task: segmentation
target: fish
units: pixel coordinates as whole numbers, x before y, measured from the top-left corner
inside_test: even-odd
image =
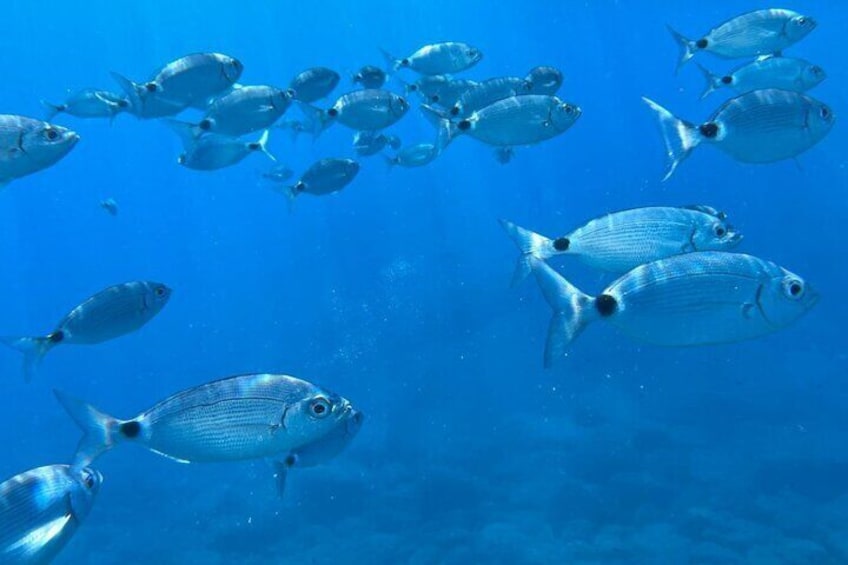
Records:
[[[787,9],[761,9],[737,16],[724,22],[696,40],[688,39],[668,25],[668,29],[680,47],[680,56],[677,67],[678,70],[698,52],[705,51],[727,59],[754,57],[769,54],[778,54],[784,49],[804,38],[816,27],[817,22],[812,18]]]
[[[274,182],[284,182],[290,179],[294,175],[294,171],[286,165],[276,165],[270,170],[262,174],[262,177]]]
[[[289,470],[295,468],[306,468],[322,465],[330,461],[342,452],[359,432],[364,421],[364,414],[360,411],[352,409],[346,418],[341,419],[329,432],[319,439],[291,451],[282,459],[274,462],[276,484],[278,495],[282,497],[284,493]]]
[[[540,259],[530,256],[531,267],[544,296],[554,312],[549,327],[544,359],[546,368],[565,354],[568,347],[587,325],[599,320],[607,320],[635,340],[662,346],[692,346],[738,342],[763,336],[787,327],[808,312],[818,301],[818,292],[797,275],[771,262],[746,254],[718,251],[701,251],[665,258],[636,267],[612,283],[594,298],[582,292]]]
[[[357,175],[360,169],[359,163],[351,159],[325,158],[314,163],[306,170],[297,183],[282,190],[283,194],[289,199],[290,203],[301,193],[306,193],[314,195],[324,195],[339,191],[346,187]]]
[[[274,127],[279,129],[286,130],[289,132],[292,142],[296,141],[300,134],[309,131],[308,126],[299,120],[281,120]]]
[[[828,106],[806,95],[796,92],[773,89],[766,89],[745,93],[726,102],[715,111],[707,121],[698,126],[677,117],[654,101],[643,96],[643,101],[657,113],[669,162],[668,169],[662,180],[669,179],[680,163],[688,157],[695,148],[705,142],[715,146],[739,162],[748,163],[768,163],[796,157],[822,140],[830,131],[836,118]]]
[[[371,156],[377,154],[386,147],[397,149],[401,146],[401,142],[400,138],[394,135],[387,135],[380,132],[356,132],[353,139],[354,151],[360,156]]]
[[[42,104],[47,110],[46,120],[50,120],[60,113],[65,113],[76,117],[87,118],[108,118],[112,119],[119,113],[128,111],[130,104],[127,98],[109,91],[91,88],[87,88],[76,92],[67,97],[63,103],[55,104],[42,100]]]
[[[142,118],[151,118],[172,116],[190,106],[202,106],[211,98],[225,91],[237,82],[243,71],[243,64],[237,59],[221,53],[195,53],[177,59],[167,64],[161,69],[147,83],[139,84],[115,72],[110,73],[125,92],[131,103],[131,112]]]
[[[271,160],[276,162],[276,158],[268,151],[267,144],[269,137],[269,131],[265,130],[257,141],[247,142],[235,137],[216,134],[207,134],[188,142],[187,138],[194,138],[190,126],[172,119],[170,126],[184,139],[185,151],[177,159],[178,163],[187,168],[197,170],[215,170],[235,165],[253,152],[261,152]]]
[[[31,469],[0,483],[0,563],[22,565],[48,564],[59,554],[72,538],[91,510],[99,492],[104,477],[97,471],[86,467],[80,468],[56,464]]]
[[[164,284],[152,281],[133,281],[110,286],[92,295],[65,315],[50,333],[44,336],[28,337],[0,337],[0,342],[24,354],[24,377],[30,381],[36,367],[47,353],[59,344],[78,345],[98,344],[136,331],[153,319],[169,301],[172,290]]]
[[[439,145],[443,148],[460,134],[467,134],[484,143],[498,147],[512,147],[522,145],[531,145],[554,137],[563,133],[576,123],[582,113],[581,107],[562,101],[555,96],[535,95],[523,95],[501,100],[474,112],[466,118],[456,123],[443,118],[437,114],[433,120],[439,124]],[[422,111],[426,114],[434,114],[435,110],[423,104]]]
[[[378,67],[371,65],[366,65],[362,67],[353,75],[352,80],[354,84],[358,84],[366,89],[378,89],[383,87],[387,79],[387,73]]]
[[[502,219],[500,223],[522,253],[518,260],[513,279],[513,286],[522,281],[530,272],[530,258],[545,259],[559,255],[573,255],[586,265],[605,272],[624,273],[642,264],[680,254],[698,251],[728,251],[739,245],[743,238],[742,234],[726,221],[727,215],[707,206],[653,206],[617,211],[594,219],[561,237],[549,238]]]
[[[477,48],[463,42],[443,42],[423,46],[409,56],[397,59],[385,50],[381,50],[391,70],[396,71],[401,68],[407,68],[424,75],[442,75],[460,72],[469,69],[478,63],[483,57],[482,52]]]
[[[562,72],[557,68],[550,66],[537,66],[530,70],[524,79],[530,86],[529,90],[531,94],[550,95],[556,95],[562,84],[564,79]]]
[[[465,79],[457,79],[446,76],[438,75],[434,76],[423,76],[412,83],[404,83],[406,95],[413,92],[416,93],[428,104],[436,104],[445,108],[450,108],[454,106],[465,92],[472,88],[476,87],[479,83],[476,81]]]
[[[407,168],[420,167],[428,164],[434,160],[439,155],[441,151],[437,144],[430,143],[418,143],[404,148],[392,157],[385,157],[386,162],[389,167],[400,166]]]
[[[60,390],[54,390],[55,396],[83,432],[74,457],[74,466],[88,465],[105,452],[122,443],[136,443],[153,452],[181,463],[235,461],[280,456],[319,439],[332,430],[339,421],[348,417],[353,409],[348,400],[319,386],[292,376],[280,374],[245,374],[217,380],[178,392],[130,419],[117,419]]]
[[[514,149],[511,147],[497,147],[495,150],[495,160],[501,164],[506,164],[510,162],[514,156]]]
[[[108,198],[100,201],[100,207],[113,216],[117,216],[119,212],[117,202],[112,198]]]
[[[0,115],[0,189],[11,181],[45,169],[55,165],[73,149],[81,137],[70,129],[21,115]]]
[[[378,89],[365,89],[351,92],[339,97],[332,107],[325,111],[301,102],[300,106],[312,125],[313,135],[317,137],[325,129],[336,122],[358,131],[379,131],[396,123],[406,114],[409,108],[408,102],[402,97],[392,92]]]
[[[324,67],[315,67],[306,70],[295,76],[290,82],[289,87],[294,92],[294,98],[305,103],[312,103],[328,96],[336,87],[340,80],[340,75],[331,69]]]
[[[772,88],[800,92],[804,92],[813,88],[822,82],[827,76],[824,70],[819,66],[802,59],[778,56],[762,56],[753,61],[740,66],[725,75],[716,75],[701,65],[697,64],[706,79],[707,85],[701,96],[701,100],[718,89],[728,87],[740,93],[756,90]]]
[[[264,85],[255,86],[242,86],[217,99],[209,105],[205,116],[196,124],[190,124],[192,135],[197,138],[207,132],[235,137],[271,127],[289,108],[295,92]]]
[[[449,111],[450,115],[456,118],[464,118],[469,116],[474,112],[490,105],[498,101],[524,94],[529,94],[532,86],[529,82],[522,78],[516,77],[499,77],[485,80],[464,92],[459,99]]]

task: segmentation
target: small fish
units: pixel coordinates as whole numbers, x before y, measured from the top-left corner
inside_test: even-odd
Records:
[[[392,157],[386,157],[386,162],[389,167],[400,166],[407,168],[420,167],[428,164],[434,160],[440,153],[440,148],[436,145],[432,143],[419,143],[404,148]]]
[[[281,460],[275,462],[275,477],[279,496],[283,496],[285,489],[288,471],[293,468],[304,468],[322,465],[330,461],[344,450],[358,433],[364,420],[364,414],[358,410],[352,409],[347,417],[339,421],[334,428],[321,438],[292,451]]]
[[[565,354],[567,347],[587,325],[597,320],[608,320],[631,337],[651,344],[667,346],[690,346],[737,342],[766,335],[789,326],[815,305],[819,296],[803,279],[775,264],[749,255],[716,251],[705,251],[674,256],[642,265],[623,275],[595,297],[584,294],[540,259],[530,257],[531,266],[546,300],[554,311],[549,328],[545,353],[546,368]]]
[[[294,171],[286,165],[276,165],[270,170],[262,174],[262,177],[271,181],[279,183],[287,181],[294,175]]]
[[[103,117],[112,119],[118,114],[128,110],[130,105],[127,98],[109,91],[87,88],[71,94],[62,104],[53,104],[46,101],[41,101],[47,110],[46,120],[50,120],[58,114],[63,113],[82,118],[99,118]]]
[[[737,16],[721,24],[696,41],[690,40],[670,27],[668,29],[680,47],[680,57],[677,68],[678,70],[699,51],[706,51],[723,58],[742,58],[779,53],[784,49],[806,37],[816,26],[816,21],[812,18],[790,10],[780,9],[762,9]]]
[[[564,80],[562,72],[557,68],[549,66],[538,66],[530,70],[524,80],[530,84],[530,93],[544,95],[555,95],[560,88]]]
[[[510,163],[515,153],[513,147],[497,147],[495,150],[495,160],[501,164],[505,164]]]
[[[100,201],[100,207],[113,216],[118,216],[118,206],[116,201],[112,198],[108,198]]]
[[[318,161],[309,167],[296,184],[285,188],[282,192],[288,197],[291,203],[301,192],[315,195],[324,195],[339,191],[346,187],[357,175],[360,169],[358,162],[350,159],[324,158]]]
[[[392,71],[402,68],[407,68],[415,71],[423,75],[441,75],[461,72],[474,66],[484,57],[480,50],[465,43],[457,42],[444,42],[424,46],[409,56],[401,59],[397,59],[384,50],[381,50]]]
[[[353,83],[361,85],[364,89],[378,89],[383,87],[387,79],[386,73],[378,67],[370,65],[365,65],[352,76]]]
[[[207,132],[236,137],[249,133],[269,128],[283,115],[290,106],[294,94],[292,90],[285,91],[271,86],[257,85],[240,87],[217,99],[209,105],[203,119],[192,127],[192,133],[196,138]]]
[[[29,470],[0,483],[0,563],[15,565],[33,565],[50,563],[68,543],[91,510],[103,480],[101,473],[89,468],[79,468],[66,465],[50,465]]]
[[[340,97],[331,108],[325,111],[306,104],[300,104],[301,108],[310,121],[313,133],[316,137],[325,129],[336,122],[358,131],[378,131],[390,126],[400,120],[408,112],[409,104],[403,97],[388,91],[376,89],[365,89],[351,92]]]
[[[193,136],[189,127],[187,135],[184,123],[172,121],[170,125],[179,134],[184,136],[185,152],[179,156],[177,162],[187,168],[197,170],[215,170],[235,165],[254,152],[260,152],[266,155],[272,162],[277,160],[267,149],[269,133],[266,129],[257,141],[247,142],[235,137],[213,134],[207,134],[190,142],[185,140],[185,135]],[[183,134],[178,130],[183,127]]]
[[[274,126],[279,129],[286,130],[289,132],[292,142],[296,142],[300,134],[309,131],[309,129],[306,124],[299,120],[282,120]]]
[[[275,374],[247,374],[221,379],[176,393],[131,419],[120,420],[58,390],[54,391],[60,403],[83,431],[75,456],[75,466],[87,465],[103,453],[124,442],[136,443],[154,452],[182,463],[232,461],[277,456],[290,452],[319,439],[332,430],[339,421],[348,417],[353,409],[347,400],[318,386],[291,376]]]
[[[0,115],[0,189],[13,180],[45,169],[55,164],[71,151],[80,138],[78,134],[71,130],[39,120],[16,115]]]
[[[340,80],[340,75],[336,72],[328,68],[322,67],[314,67],[301,72],[292,79],[289,86],[294,92],[294,98],[302,102],[310,104],[326,97],[335,89]]]
[[[353,139],[353,144],[355,152],[360,156],[371,156],[377,154],[386,147],[397,149],[401,146],[401,142],[400,138],[394,135],[388,135],[378,132],[373,132],[367,131],[365,132],[356,132]]]
[[[513,279],[513,285],[522,281],[530,271],[530,258],[546,259],[558,255],[573,255],[590,267],[609,272],[624,273],[642,264],[679,254],[711,250],[728,251],[741,243],[742,235],[726,221],[726,215],[706,206],[674,207],[658,206],[638,208],[614,212],[592,220],[564,236],[551,239],[501,219],[502,226],[521,251]]]
[[[764,56],[738,67],[729,73],[721,76],[714,74],[702,66],[698,65],[705,77],[707,85],[701,96],[701,100],[719,88],[729,87],[741,93],[757,90],[772,88],[800,92],[804,92],[813,88],[823,81],[826,77],[825,71],[820,67],[802,59],[777,56]]]
[[[445,108],[451,108],[457,103],[462,95],[479,84],[477,81],[462,79],[454,79],[450,77],[439,75],[434,76],[423,76],[413,83],[404,83],[406,93],[415,92],[428,104],[436,104]]]
[[[57,345],[64,344],[76,345],[101,343],[138,330],[159,313],[168,301],[172,292],[170,288],[161,283],[150,281],[133,281],[108,287],[91,296],[73,309],[61,319],[52,332],[42,337],[0,337],[0,342],[19,351],[24,354],[24,374],[27,381],[31,378],[35,369],[47,352]]]
[[[529,94],[532,85],[523,78],[513,77],[498,77],[483,81],[464,92],[456,103],[449,111],[450,115],[456,118],[466,118],[476,111],[484,108],[498,101],[524,94]]]
[[[828,106],[802,93],[773,89],[764,89],[743,94],[726,102],[705,122],[698,126],[677,117],[654,101],[643,97],[648,106],[657,113],[669,161],[668,170],[663,179],[668,179],[680,163],[687,158],[696,147],[705,142],[710,143],[736,160],[745,163],[768,163],[795,157],[813,146],[826,136],[835,122],[835,116]]]

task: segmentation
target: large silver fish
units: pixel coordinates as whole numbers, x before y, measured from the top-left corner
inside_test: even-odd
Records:
[[[706,51],[723,58],[744,58],[777,53],[802,39],[816,27],[816,21],[812,18],[790,10],[780,9],[762,9],[737,16],[721,24],[697,40],[690,40],[670,27],[670,31],[680,47],[680,58],[678,64],[678,69],[693,57],[698,51]]]
[[[282,190],[291,203],[299,194],[306,193],[316,195],[326,195],[343,189],[356,177],[360,169],[359,163],[352,159],[324,158],[312,164],[306,171],[297,183]]]
[[[340,79],[340,75],[331,69],[324,67],[314,67],[301,72],[292,79],[289,86],[295,99],[305,103],[312,103],[328,96],[335,88],[338,84]]]
[[[308,117],[312,126],[313,133],[316,137],[325,129],[336,122],[358,131],[378,131],[390,126],[400,120],[407,112],[409,108],[408,102],[402,97],[392,92],[378,89],[365,89],[351,92],[339,97],[332,107],[325,111],[306,104],[301,103],[300,107]]]
[[[0,337],[0,342],[17,350],[24,354],[24,374],[27,381],[33,376],[35,369],[46,353],[59,344],[95,344],[110,340],[137,330],[143,326],[159,313],[168,301],[172,290],[162,283],[150,281],[133,281],[112,286],[98,292],[77,306],[63,317],[52,332],[42,337]]]
[[[190,124],[192,133],[196,138],[207,132],[236,137],[249,133],[270,128],[290,107],[294,94],[291,90],[285,91],[271,86],[253,85],[233,89],[225,95],[215,99],[208,107],[205,116],[196,124]]]
[[[640,266],[628,272],[594,297],[580,291],[540,259],[531,256],[530,262],[544,296],[554,312],[549,328],[545,353],[545,367],[564,355],[569,344],[589,324],[598,320],[607,320],[633,338],[652,344],[668,346],[689,346],[736,342],[759,337],[787,327],[808,311],[817,302],[818,294],[803,279],[775,264],[749,255],[716,251],[707,251],[673,256]]]
[[[482,109],[498,101],[524,94],[530,94],[532,86],[527,80],[517,77],[498,77],[485,80],[464,92],[459,99],[449,111],[450,115],[456,118],[464,118],[469,116],[474,112]]]
[[[346,418],[341,419],[332,430],[319,439],[289,452],[283,459],[275,462],[275,475],[278,493],[281,497],[284,493],[288,471],[293,468],[303,468],[312,467],[324,464],[334,458],[344,450],[358,433],[364,420],[364,413],[353,409]]]
[[[261,152],[271,160],[276,161],[275,157],[267,150],[267,143],[269,136],[269,131],[265,130],[258,140],[250,142],[234,137],[217,134],[208,134],[195,138],[191,125],[173,120],[169,123],[174,131],[183,138],[185,150],[177,159],[178,164],[190,169],[207,171],[216,170],[237,164],[252,153]]]
[[[718,89],[728,87],[741,93],[757,90],[772,88],[800,92],[804,92],[816,86],[826,78],[826,73],[821,67],[802,59],[778,56],[764,56],[738,67],[725,75],[715,75],[703,66],[698,65],[705,77],[707,85],[701,96],[702,99]]]
[[[41,101],[47,110],[46,120],[49,120],[61,113],[83,118],[113,118],[119,113],[128,111],[130,104],[126,97],[112,92],[98,89],[88,88],[70,94],[62,104],[53,104],[46,101]]]
[[[397,70],[401,68],[408,68],[424,75],[442,75],[460,72],[474,66],[482,59],[483,55],[479,49],[462,42],[445,42],[425,45],[407,57],[400,59],[394,57],[386,51],[382,50],[384,56],[392,70]]]
[[[75,465],[87,465],[101,454],[120,443],[129,442],[137,443],[156,453],[183,463],[241,460],[275,456],[287,453],[319,439],[333,429],[339,421],[348,417],[353,409],[346,399],[308,382],[288,375],[270,374],[250,374],[225,378],[179,392],[129,420],[120,420],[60,391],[55,391],[60,402],[83,431],[75,456]]]
[[[768,163],[795,157],[813,146],[826,136],[835,122],[835,116],[828,106],[806,95],[796,92],[772,89],[765,89],[743,94],[726,102],[704,123],[697,125],[677,117],[654,101],[644,97],[644,101],[657,113],[670,165],[663,179],[668,179],[683,160],[687,158],[696,147],[705,142],[715,146],[738,161],[748,163]]]
[[[0,563],[12,565],[41,565],[50,563],[68,543],[91,510],[102,481],[102,475],[95,470],[64,465],[49,465],[27,471],[0,483]]]
[[[13,180],[42,170],[55,164],[71,151],[80,138],[77,132],[39,120],[17,115],[0,115],[0,189]]]
[[[563,236],[551,239],[504,220],[500,223],[522,252],[517,264],[513,284],[520,282],[530,271],[530,258],[546,259],[558,255],[572,255],[588,266],[608,272],[623,273],[643,264],[675,255],[698,251],[721,250],[727,251],[738,245],[743,236],[726,221],[726,215],[706,206],[674,207],[659,206],[638,208],[614,212],[595,219]]]

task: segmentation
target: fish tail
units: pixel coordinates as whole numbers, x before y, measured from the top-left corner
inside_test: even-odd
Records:
[[[188,150],[192,147],[197,139],[202,135],[203,131],[195,124],[174,119],[163,119],[164,123],[170,127],[175,134],[179,137],[185,149]]]
[[[12,348],[23,354],[23,371],[24,377],[27,382],[31,381],[35,374],[37,369],[47,352],[59,342],[51,338],[51,336],[44,337],[0,337],[0,343]]]
[[[133,436],[137,435],[139,431],[138,424],[133,421],[123,422],[107,414],[101,412],[92,406],[55,388],[54,393],[60,403],[76,423],[83,430],[83,435],[78,444],[74,458],[74,466],[86,466],[103,453],[109,450],[124,436],[131,437],[128,432],[121,434],[120,430],[128,424],[135,423]]]
[[[511,284],[512,288],[517,286],[531,273],[531,268],[530,257],[535,257],[539,259],[545,259],[551,256],[552,241],[544,236],[521,227],[504,219],[499,220],[501,225],[519,249],[522,252],[517,261]]]
[[[699,99],[704,99],[710,94],[723,86],[722,77],[714,74],[703,66],[697,63],[696,63],[699,69],[700,69],[706,80],[707,84]]]
[[[329,125],[331,123],[331,119],[324,110],[303,102],[298,102],[298,106],[299,106],[306,119],[308,128],[311,132],[313,136],[313,141],[317,139],[321,134]]]
[[[259,151],[266,155],[269,159],[275,162],[277,161],[276,157],[267,149],[267,144],[269,137],[269,130],[267,129],[262,132],[259,140],[256,141],[249,144],[249,148],[252,150]]]
[[[460,133],[460,129],[450,120],[445,112],[423,103],[420,107],[422,113],[427,120],[438,128],[436,147],[440,151],[446,148],[455,137]]]
[[[565,356],[567,347],[587,325],[599,317],[595,308],[591,307],[594,302],[593,298],[580,291],[543,261],[531,255],[528,258],[530,265],[545,298],[553,310],[553,314],[549,326],[544,356],[544,365],[547,369],[558,359]]]
[[[382,155],[386,168],[386,172],[391,172],[398,164],[396,158],[390,157],[386,155]]]
[[[401,65],[401,60],[395,57],[382,47],[378,47],[386,63],[386,70],[387,74],[393,73],[399,69]]]
[[[662,180],[668,180],[679,164],[689,156],[692,150],[700,144],[701,138],[696,127],[692,124],[675,116],[666,109],[646,97],[641,97],[646,104],[658,114],[660,127],[669,161],[668,169]]]
[[[45,117],[45,121],[49,121],[53,119],[57,114],[62,112],[66,110],[66,105],[62,104],[58,105],[53,104],[44,100],[41,100],[41,105],[45,108],[46,112]]]
[[[110,72],[112,77],[126,94],[132,107],[138,111],[142,108],[141,98],[140,98],[139,93],[142,87],[129,79],[118,73],[114,72]]]
[[[693,57],[698,48],[695,41],[693,41],[684,36],[667,24],[667,28],[677,43],[680,49],[680,55],[675,72],[679,72],[680,68]]]

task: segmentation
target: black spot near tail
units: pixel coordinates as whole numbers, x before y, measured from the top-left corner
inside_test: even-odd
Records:
[[[708,47],[708,40],[704,38],[700,38],[702,39],[697,40],[695,44],[698,49],[704,49]]]
[[[145,85],[145,89],[149,92],[156,92],[157,90],[157,86],[155,83],[151,82],[152,83],[148,83]]]
[[[457,125],[457,128],[462,131],[466,131],[471,128],[471,123],[468,119],[460,121]]]
[[[727,85],[731,84],[733,80],[732,76],[724,76],[721,78],[721,82],[726,85]]]
[[[207,119],[204,119],[199,122],[198,126],[201,130],[208,131],[211,127],[211,120]]]
[[[713,122],[707,122],[698,127],[700,132],[705,138],[713,138],[717,136],[718,130],[718,126]]]
[[[284,459],[284,462],[285,466],[289,467],[293,467],[296,463],[296,458],[294,455],[290,454]]]
[[[408,67],[409,65],[409,61],[408,59],[404,59],[400,61],[400,65],[404,67]]]
[[[615,313],[618,305],[617,301],[613,296],[606,294],[601,294],[595,299],[594,303],[597,310],[602,317],[607,317]]]
[[[48,342],[55,344],[59,343],[63,341],[65,337],[64,333],[60,330],[52,333],[47,336]]]
[[[453,116],[455,116],[459,114],[459,107],[457,106],[455,106],[450,109],[450,114]]]
[[[338,110],[334,108],[329,108],[331,109],[327,110],[327,115],[334,118],[338,115]]]
[[[120,425],[120,433],[125,437],[131,439],[136,438],[140,434],[141,428],[140,424],[136,421],[129,421]]]
[[[569,238],[565,237],[561,237],[553,240],[553,246],[555,250],[560,251],[567,251],[570,246],[570,242]]]

